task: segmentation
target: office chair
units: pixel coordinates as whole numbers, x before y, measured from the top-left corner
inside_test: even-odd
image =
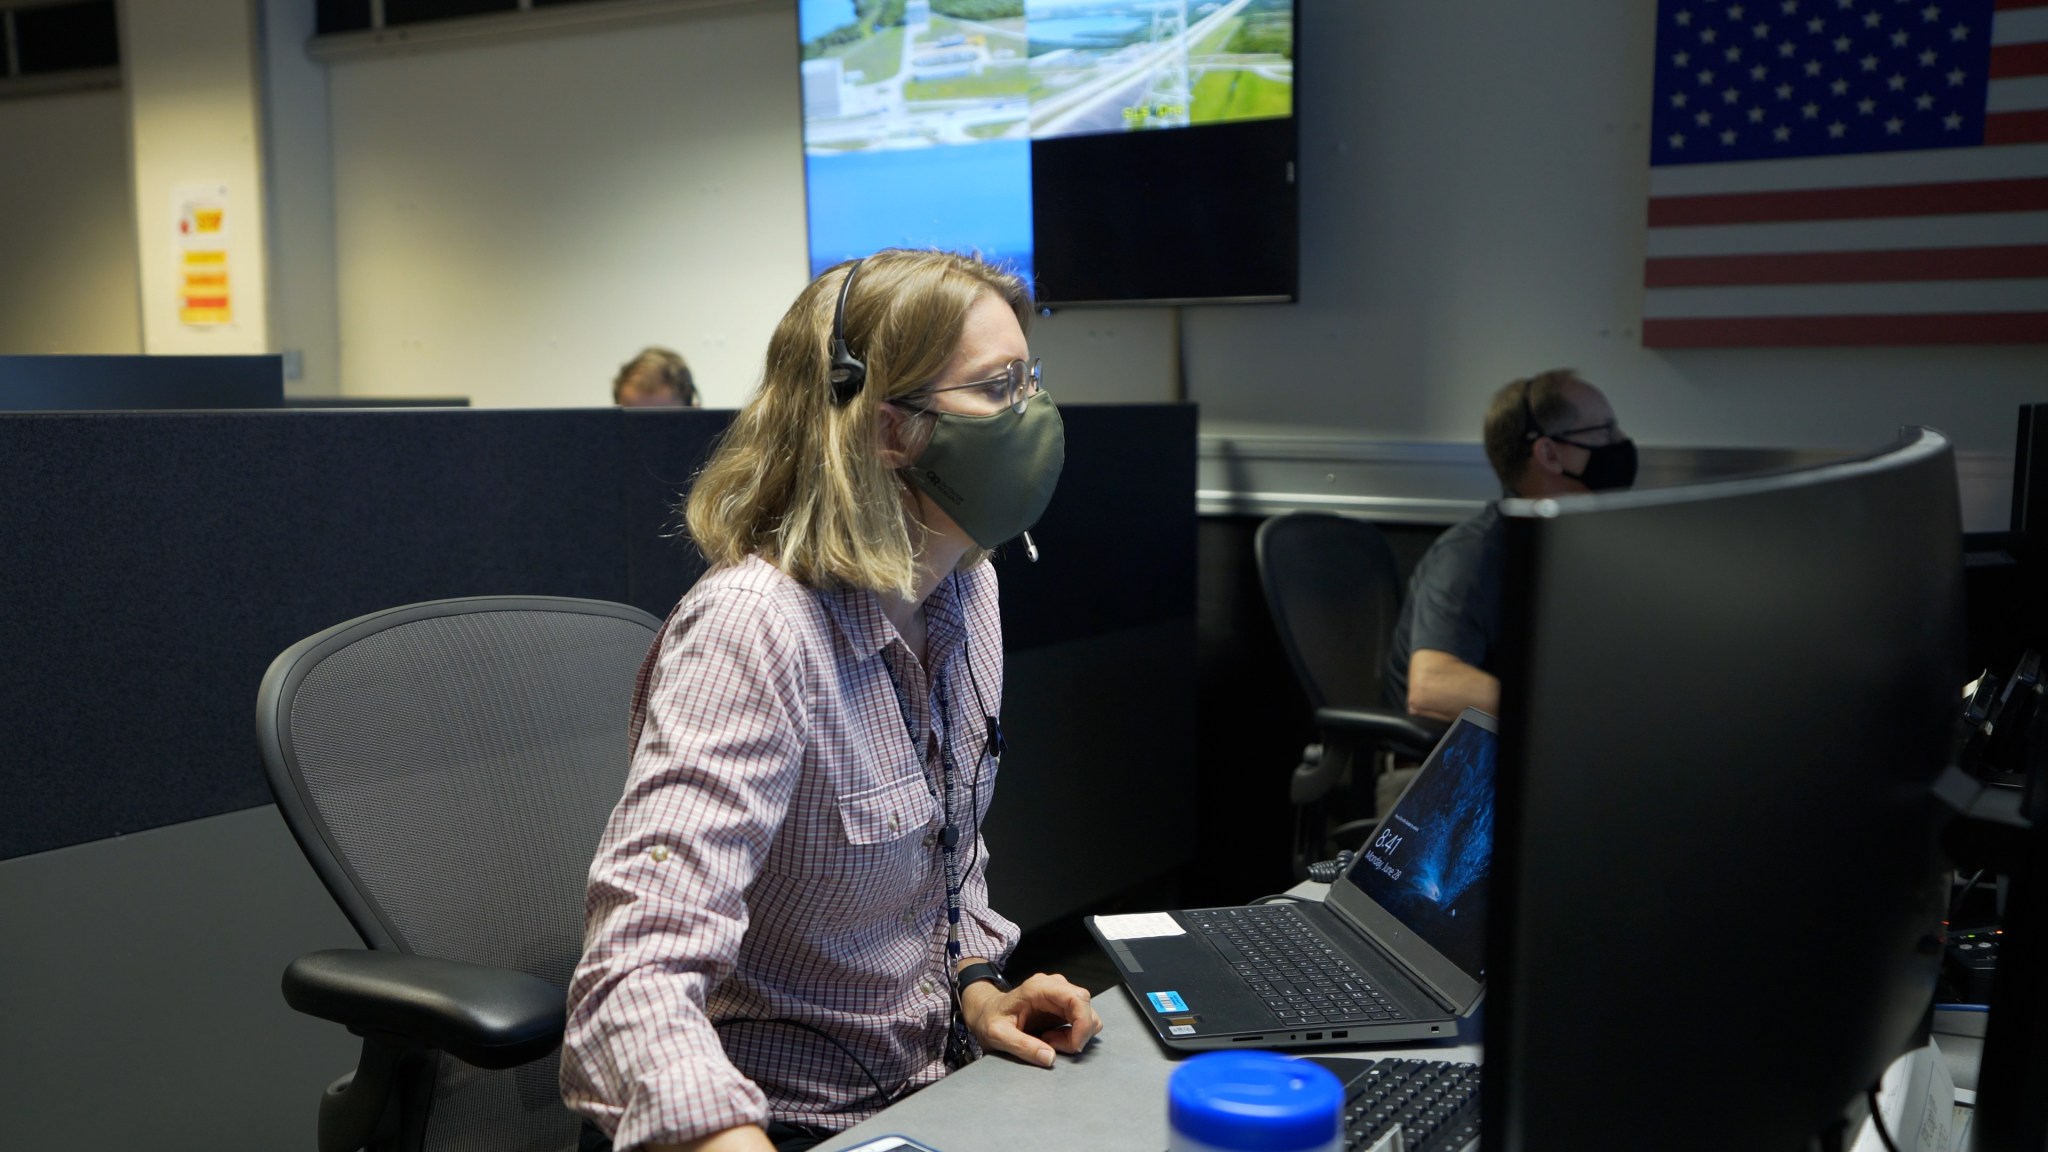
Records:
[[[629,763],[628,710],[638,668],[661,626],[653,616],[622,604],[548,597],[479,597],[420,603],[363,616],[302,640],[273,661],[258,690],[257,729],[269,784],[293,836],[368,948],[312,952],[293,961],[283,976],[284,999],[296,1010],[344,1025],[364,1040],[358,1067],[326,1089],[319,1110],[319,1152],[440,1152],[452,1149],[528,1152],[574,1148],[580,1123],[562,1104],[556,1079],[567,985],[581,951],[585,876],[605,823],[622,792]]]
[[[1424,759],[1442,733],[1443,726],[1382,706],[1382,675],[1401,601],[1399,568],[1382,534],[1366,521],[1328,514],[1295,512],[1273,517],[1262,523],[1255,537],[1256,562],[1274,626],[1315,715],[1322,742],[1308,746],[1290,781],[1290,798],[1297,811],[1293,862],[1297,876],[1307,876],[1307,864],[1331,856],[1335,846],[1372,828],[1377,811],[1374,784],[1390,759]],[[1339,813],[1356,817],[1331,823]]]

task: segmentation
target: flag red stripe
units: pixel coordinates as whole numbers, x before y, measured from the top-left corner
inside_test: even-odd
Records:
[[[2048,6],[2048,0],[1995,0],[1994,9],[2000,11],[2013,10]]]
[[[1649,226],[1664,227],[1841,219],[1854,219],[2048,210],[2048,178],[2016,178],[1984,181],[1702,195],[1652,197],[1649,204]]]
[[[2048,312],[1954,314],[1646,319],[1642,325],[1644,347],[1778,347],[1852,345],[1998,344],[2048,342]]]
[[[1992,79],[2000,79],[2048,74],[2048,41],[1994,45],[1991,50],[1988,75]]]
[[[1989,113],[1986,117],[1984,144],[1989,145],[2005,145],[2048,141],[2048,109]]]
[[[2048,278],[2048,244],[1970,248],[1859,251],[1650,258],[1646,263],[1645,286],[1651,288],[1754,285]]]

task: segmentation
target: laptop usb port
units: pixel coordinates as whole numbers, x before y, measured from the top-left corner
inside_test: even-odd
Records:
[[[1330,1034],[1332,1039],[1340,1039],[1347,1038],[1349,1034],[1347,1029],[1346,1030],[1335,1031]]]
[[[1308,1034],[1303,1038],[1308,1041],[1319,1041],[1323,1039],[1323,1033],[1319,1032],[1313,1032]]]

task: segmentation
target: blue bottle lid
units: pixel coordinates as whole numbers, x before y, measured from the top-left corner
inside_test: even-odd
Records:
[[[1173,1073],[1169,1083],[1169,1122],[1172,1129],[1203,1144],[1236,1152],[1294,1152],[1325,1147],[1337,1137],[1344,1091],[1336,1076],[1319,1065],[1263,1052],[1236,1051],[1200,1054],[1187,1060]]]

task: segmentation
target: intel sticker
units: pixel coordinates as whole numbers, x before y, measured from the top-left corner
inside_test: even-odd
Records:
[[[1196,1028],[1191,1025],[1174,1025],[1169,1027],[1169,1034],[1176,1036],[1190,1036],[1195,1034]]]
[[[1146,997],[1156,1011],[1161,1013],[1172,1012],[1184,1012],[1188,1010],[1188,1006],[1177,991],[1147,992]]]

